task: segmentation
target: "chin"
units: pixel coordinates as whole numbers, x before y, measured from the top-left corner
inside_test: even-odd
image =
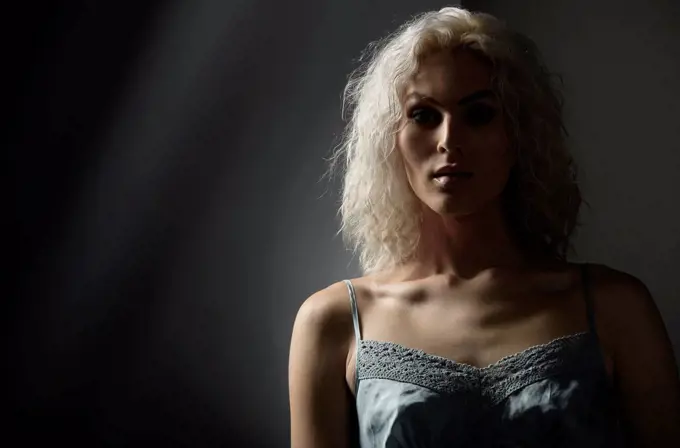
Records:
[[[473,198],[468,195],[461,197],[446,196],[442,197],[430,197],[427,201],[423,201],[426,209],[433,213],[442,217],[463,217],[483,213],[488,213],[500,206],[500,197],[494,197],[484,200],[480,200],[480,198]]]
[[[475,207],[471,204],[459,200],[455,201],[451,199],[445,199],[429,204],[427,208],[432,212],[443,217],[460,217],[474,214],[480,207]]]

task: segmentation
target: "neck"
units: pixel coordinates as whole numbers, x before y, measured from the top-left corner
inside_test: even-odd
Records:
[[[421,227],[421,240],[410,268],[418,271],[416,275],[423,276],[442,274],[464,279],[472,278],[481,272],[492,269],[519,269],[528,265],[530,261],[526,253],[521,249],[512,236],[509,226],[504,218],[500,202],[494,202],[478,212],[464,216],[440,215],[427,208],[425,209]]]

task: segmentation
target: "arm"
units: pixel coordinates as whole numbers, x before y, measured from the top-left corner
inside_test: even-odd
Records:
[[[291,448],[344,448],[348,447],[349,422],[347,416],[350,403],[345,377],[347,356],[351,334],[347,326],[351,329],[351,313],[346,290],[342,284],[336,284],[309,297],[300,308],[295,320],[291,341],[289,363],[289,393],[291,420]]]
[[[625,424],[633,447],[680,447],[680,381],[672,346],[661,316],[649,291],[641,281],[627,274],[611,270],[605,283],[608,320],[611,318],[614,366],[618,392],[625,417]]]

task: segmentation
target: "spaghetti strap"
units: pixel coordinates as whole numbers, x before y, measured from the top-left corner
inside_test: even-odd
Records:
[[[361,339],[361,333],[359,321],[357,301],[355,291],[353,285],[350,280],[343,280],[347,286],[349,294],[355,334],[357,345]]]
[[[345,283],[348,289],[352,313],[355,336],[356,340],[355,357],[355,394],[358,387],[359,381],[359,371],[358,367],[359,361],[359,347],[361,339],[361,332],[358,312],[358,308],[355,291],[353,285],[350,280],[344,280]]]
[[[583,263],[581,266],[581,274],[584,299],[585,299],[587,314],[589,330],[596,339],[597,337],[597,331],[595,323],[595,315],[593,302],[590,285],[590,277],[587,264]]]

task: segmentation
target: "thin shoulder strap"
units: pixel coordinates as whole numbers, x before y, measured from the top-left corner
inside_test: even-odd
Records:
[[[586,305],[587,314],[589,329],[592,334],[597,338],[597,334],[595,322],[595,315],[590,282],[591,282],[587,263],[581,263],[581,272],[583,292]]]
[[[600,343],[595,322],[595,314],[592,293],[590,271],[587,264],[583,263],[581,266],[581,271],[583,288],[587,311],[588,322],[590,333],[594,342],[597,346],[598,359],[600,360],[600,364],[607,379],[607,383],[610,387],[614,387],[607,368],[606,355]]]
[[[358,309],[355,291],[353,285],[350,280],[344,280],[345,283],[348,289],[350,301],[353,320],[355,334],[357,346],[357,348],[361,339],[361,333],[359,321]]]
[[[350,280],[344,280],[345,283],[348,289],[351,307],[356,343],[355,351],[354,386],[355,394],[357,393],[359,382],[359,348],[361,337],[361,331],[360,327],[358,309],[356,296],[354,288]]]

